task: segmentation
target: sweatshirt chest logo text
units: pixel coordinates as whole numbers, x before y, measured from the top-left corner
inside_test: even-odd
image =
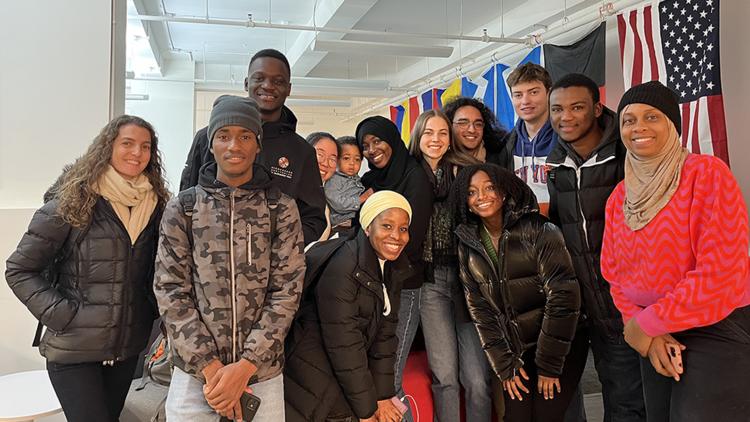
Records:
[[[289,169],[290,163],[289,158],[283,156],[278,159],[278,166],[271,166],[270,171],[273,175],[291,179],[293,178],[293,170]]]

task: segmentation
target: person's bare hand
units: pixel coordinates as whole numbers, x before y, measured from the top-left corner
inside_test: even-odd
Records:
[[[545,400],[552,399],[554,398],[554,392],[556,387],[558,393],[562,392],[560,383],[559,378],[553,377],[549,377],[538,375],[538,390],[539,394],[542,394]]]
[[[512,400],[517,398],[521,402],[523,399],[521,394],[521,390],[527,394],[531,393],[530,392],[527,387],[523,384],[522,379],[529,380],[528,376],[523,368],[519,368],[519,375],[515,376],[509,380],[503,381],[503,389],[508,392],[508,394]]]
[[[648,357],[655,370],[661,375],[672,378],[676,381],[680,381],[680,376],[683,372],[682,366],[675,366],[670,358],[668,344],[673,344],[677,346],[682,350],[685,350],[685,346],[681,344],[669,334],[654,337],[648,350]]]
[[[239,361],[222,367],[216,373],[213,377],[204,387],[204,395],[209,405],[221,415],[229,418],[241,416],[240,398],[247,385],[250,378],[257,370],[256,366],[245,359],[240,359]]]
[[[635,318],[631,318],[625,325],[624,330],[624,337],[626,342],[643,357],[647,356],[653,338],[647,335],[640,327]]]
[[[377,402],[378,407],[376,411],[374,416],[377,418],[378,422],[400,422],[402,419],[402,415],[390,399],[382,400]]]
[[[360,204],[364,203],[374,192],[375,191],[371,188],[369,188],[359,196],[359,200]]]

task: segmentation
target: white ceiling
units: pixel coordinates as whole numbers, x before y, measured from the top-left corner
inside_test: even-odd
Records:
[[[503,35],[523,38],[533,32],[544,32],[545,28],[534,24],[539,23],[550,24],[587,7],[589,11],[604,2],[596,0],[276,0],[130,0],[134,3],[129,8],[129,44],[148,45],[163,77],[170,78],[172,68],[185,68],[183,61],[192,63],[198,89],[240,89],[250,57],[261,48],[274,48],[285,53],[291,62],[293,77],[308,77],[355,79],[384,79],[390,81],[394,96],[423,79],[468,63],[475,57],[501,48],[505,44],[491,44],[479,41],[466,41],[410,36],[389,36],[388,33],[437,34],[481,36],[483,28],[493,38]],[[310,47],[316,33],[308,31],[237,26],[191,22],[139,20],[138,15],[183,17],[216,20],[247,20],[250,13],[254,22],[377,31],[379,36],[322,32],[316,34],[321,39],[373,41],[452,46],[455,52],[448,58],[398,57],[311,51]],[[137,41],[133,39],[130,27],[142,25],[143,34]],[[305,90],[303,98],[331,97],[323,92],[317,93]],[[362,98],[354,100],[355,105],[383,99],[386,93],[376,99]]]

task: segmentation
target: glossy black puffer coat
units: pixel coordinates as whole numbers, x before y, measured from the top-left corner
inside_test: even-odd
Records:
[[[463,284],[470,315],[477,328],[483,348],[496,375],[502,380],[510,379],[523,364],[521,357],[524,352],[536,346],[535,361],[539,374],[552,377],[560,375],[577,327],[581,301],[579,286],[560,230],[537,212],[535,204],[517,205],[513,200],[505,202],[504,225],[498,252],[499,266],[494,265],[485,250],[479,235],[480,226],[470,223],[458,225],[456,231],[459,241],[459,258],[460,278]]]

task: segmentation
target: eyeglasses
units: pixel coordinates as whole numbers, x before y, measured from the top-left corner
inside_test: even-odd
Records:
[[[338,157],[335,155],[326,156],[324,152],[322,150],[316,149],[317,162],[322,163],[326,163],[330,166],[332,167],[336,167],[337,163]]]
[[[482,130],[485,125],[484,121],[480,120],[475,120],[477,121],[471,122],[466,119],[459,119],[461,120],[454,121],[453,124],[462,130],[466,130],[471,126],[476,130]]]

